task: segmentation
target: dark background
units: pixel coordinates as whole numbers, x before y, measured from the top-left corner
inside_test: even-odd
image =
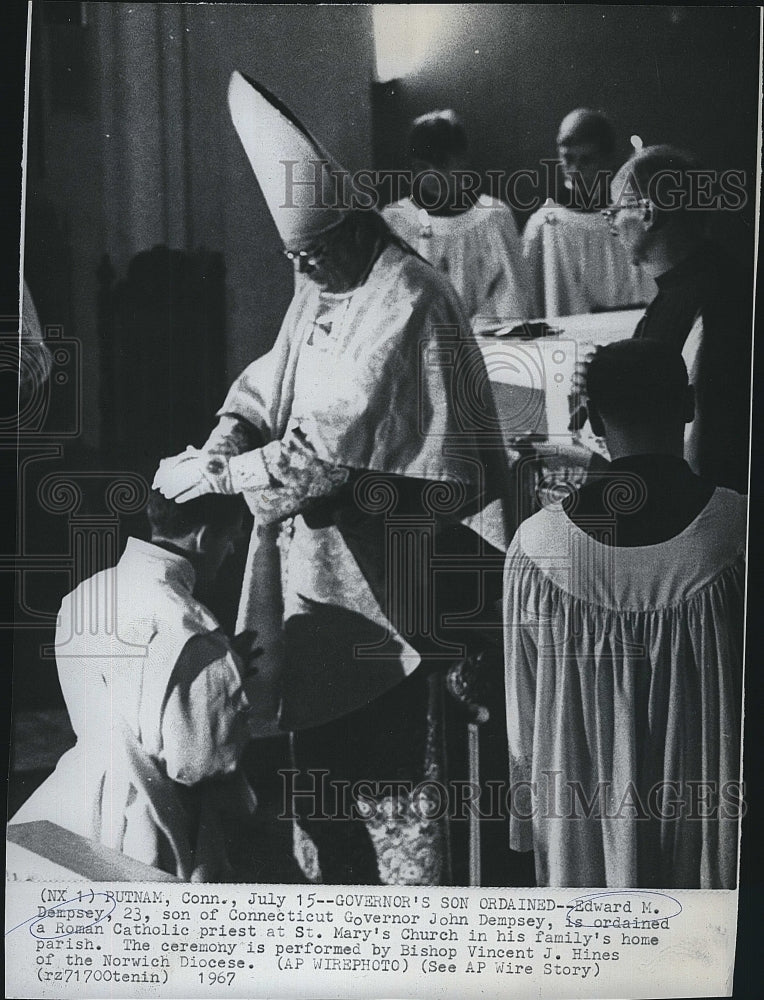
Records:
[[[532,168],[552,154],[558,121],[569,109],[585,103],[608,111],[616,125],[624,158],[632,132],[649,142],[674,141],[694,149],[709,166],[747,171],[749,206],[726,224],[726,237],[741,257],[752,254],[758,110],[758,13],[755,8],[607,7],[596,5],[457,5],[431,35],[424,59],[412,75],[391,86],[373,86],[374,46],[369,6],[321,8],[94,4],[34,4],[29,117],[25,269],[44,324],[58,326],[79,348],[75,379],[50,385],[41,430],[62,449],[45,470],[132,469],[115,450],[119,427],[133,427],[138,441],[148,434],[140,412],[126,400],[104,423],[115,356],[107,336],[115,325],[99,298],[108,286],[107,306],[134,257],[160,244],[191,257],[202,249],[213,256],[201,266],[204,280],[215,282],[216,267],[223,266],[208,315],[191,336],[191,346],[215,345],[205,391],[223,390],[242,366],[269,347],[291,293],[289,271],[278,255],[276,236],[227,116],[224,90],[233,67],[251,73],[280,94],[349,168],[400,166],[408,117],[436,107],[452,106],[463,115],[472,136],[475,165],[480,170]],[[761,758],[762,555],[758,519],[762,498],[762,463],[754,448],[749,590],[746,751],[749,809],[744,828],[737,996],[758,996],[760,977],[753,968],[761,930],[760,808],[752,786]],[[0,315],[18,314],[18,256],[26,5],[12,1],[3,8],[2,218],[4,265],[0,273]],[[16,636],[16,707],[57,704],[50,663],[40,664],[35,653],[51,636],[51,617],[69,581],[46,571],[14,613],[31,626]],[[66,524],[23,507],[19,539],[15,535],[12,440],[5,434],[2,473],[4,551],[67,552]],[[176,383],[169,390],[179,412],[202,425],[210,402]],[[135,380],[154,378],[163,353],[133,342]],[[12,574],[2,572],[5,620],[14,604]],[[55,435],[70,428],[71,409],[81,407],[79,430],[69,438]],[[129,318],[120,334],[121,349],[130,353],[132,333]],[[170,316],[175,344],[188,320]],[[122,537],[137,521],[128,514],[118,522]],[[4,660],[8,706],[11,688],[10,654]],[[763,416],[760,395],[755,401],[754,428]],[[108,255],[112,278],[103,282],[104,256]]]
[[[421,49],[402,64],[412,71],[393,84],[375,85],[375,39],[372,5],[299,6],[285,5],[70,3],[34,3],[30,89],[25,270],[44,322],[60,324],[81,342],[83,441],[94,448],[104,444],[103,408],[114,360],[98,323],[99,263],[107,253],[116,281],[124,277],[131,259],[160,243],[185,253],[204,249],[221,256],[224,267],[223,321],[208,333],[223,364],[222,385],[271,345],[291,294],[290,266],[280,257],[277,235],[228,116],[226,92],[231,71],[238,67],[277,93],[348,169],[405,167],[405,137],[411,116],[449,105],[462,115],[472,140],[474,165],[479,171],[533,169],[554,155],[559,120],[571,109],[584,104],[602,109],[614,120],[621,159],[630,153],[629,137],[636,132],[647,144],[670,141],[691,148],[708,168],[744,170],[748,179],[746,208],[724,216],[725,238],[739,256],[752,256],[758,112],[758,13],[754,7],[703,7],[495,4],[446,5],[420,23]],[[124,404],[115,419],[130,412]]]
[[[400,117],[394,130],[379,138],[378,156],[386,166],[401,164],[406,121],[436,107],[452,106],[469,126],[475,163],[479,170],[533,168],[543,159],[554,155],[554,141],[561,118],[575,106],[589,106],[606,112],[615,125],[621,161],[630,153],[630,135],[638,134],[646,145],[669,142],[692,149],[706,166],[722,169],[735,165],[749,173],[749,194],[753,194],[757,124],[758,59],[758,13],[753,7],[714,7],[493,4],[461,4],[435,32],[423,65],[397,87]],[[753,204],[744,215],[746,226],[753,226]]]

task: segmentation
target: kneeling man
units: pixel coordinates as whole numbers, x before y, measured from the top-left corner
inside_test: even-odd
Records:
[[[237,767],[256,713],[250,706],[275,714],[257,692],[258,674],[240,658],[214,618],[196,595],[212,582],[242,527],[243,505],[239,497],[206,496],[181,506],[152,490],[147,508],[152,542],[131,537],[118,564],[86,580],[63,599],[56,635],[56,654],[60,683],[77,742],[60,760],[55,771],[14,817],[13,823],[46,820],[188,881],[220,881],[229,874],[221,811],[252,811],[255,797]]]

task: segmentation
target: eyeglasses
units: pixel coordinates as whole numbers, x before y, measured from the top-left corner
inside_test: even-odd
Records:
[[[324,255],[327,249],[325,244],[320,244],[312,248],[298,250],[284,249],[282,252],[287,259],[292,262],[306,263],[310,266],[315,266]]]
[[[648,199],[639,199],[632,202],[628,202],[624,204],[619,204],[600,211],[600,215],[607,221],[613,221],[619,212],[628,209],[634,210],[647,207],[650,203]]]

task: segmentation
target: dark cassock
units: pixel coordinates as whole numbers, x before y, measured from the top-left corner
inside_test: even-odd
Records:
[[[696,395],[696,417],[688,427],[685,440],[685,456],[693,471],[716,485],[747,493],[748,486],[753,294],[751,280],[745,269],[711,241],[701,243],[680,263],[657,277],[658,292],[635,330],[634,337],[654,339],[675,346],[683,354]]]
[[[265,650],[261,668],[273,674],[280,729],[291,732],[293,767],[285,782],[294,812],[294,853],[307,879],[329,883],[440,884],[465,881],[464,823],[449,821],[448,781],[466,770],[464,734],[476,696],[463,663],[489,662],[501,643],[499,604],[504,551],[513,526],[508,469],[484,364],[458,296],[447,281],[395,236],[347,175],[339,191],[340,168],[285,106],[258,84],[234,72],[228,96],[233,122],[288,254],[296,263],[295,293],[271,352],[251,363],[231,386],[208,442],[160,464],[156,485],[180,502],[206,491],[242,492],[255,518],[241,598],[237,630],[258,630]],[[495,694],[480,694],[491,715],[483,730],[483,761],[497,779],[507,780],[500,661]],[[360,272],[343,286],[320,281],[327,260],[346,252],[365,233]],[[508,858],[506,825],[494,822],[487,831],[498,847],[483,850],[503,866]],[[293,185],[285,197],[284,162],[303,180],[318,177],[318,186]]]

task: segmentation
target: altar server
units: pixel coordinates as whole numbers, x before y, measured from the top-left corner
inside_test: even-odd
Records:
[[[385,208],[382,213],[389,225],[421,255],[447,276],[459,294],[476,331],[496,325],[496,319],[524,319],[531,313],[531,293],[530,278],[514,216],[508,204],[477,191],[477,176],[470,168],[467,134],[463,124],[451,109],[429,113],[414,120],[409,139],[409,155],[413,181],[411,195]]]
[[[511,787],[516,790],[510,843],[515,850],[534,850],[539,886],[733,889],[736,881],[738,833],[741,813],[740,742],[747,498],[698,478],[682,458],[684,424],[693,417],[693,396],[681,354],[667,345],[633,338],[598,350],[587,373],[589,416],[596,433],[604,435],[612,460],[608,468],[558,504],[549,506],[521,524],[508,552],[505,577],[505,663]]]
[[[570,199],[570,205],[559,204],[551,198],[529,218],[523,234],[524,248],[534,290],[534,315],[554,317],[645,305],[655,295],[655,285],[650,273],[634,263],[603,223],[598,211],[606,207],[613,170],[616,141],[612,124],[601,112],[579,107],[562,120],[557,138],[557,150]]]

